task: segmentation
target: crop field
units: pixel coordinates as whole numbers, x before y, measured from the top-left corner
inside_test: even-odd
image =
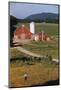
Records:
[[[9,51],[10,53],[10,61],[9,76],[9,87],[18,87],[33,86],[42,85],[47,82],[50,81],[58,80],[59,78],[59,67],[58,69],[59,64],[51,61],[51,59],[54,58],[54,59],[58,59],[59,57],[58,52],[59,54],[58,46],[59,48],[58,41],[58,24],[42,23],[36,23],[35,28],[37,33],[38,32],[39,32],[43,30],[49,34],[50,35],[54,37],[54,39],[53,40],[48,42],[46,41],[32,41],[28,43],[26,43],[21,46],[22,48],[27,50],[33,53],[35,53],[39,55],[46,56],[50,56],[53,58],[47,58],[46,59],[40,58],[31,57],[24,53],[13,47],[10,47]],[[25,73],[27,73],[28,77],[26,81],[23,76],[24,76]],[[29,28],[28,23],[26,23],[26,24]],[[25,59],[22,57],[26,57]],[[18,23],[17,25],[19,25]]]

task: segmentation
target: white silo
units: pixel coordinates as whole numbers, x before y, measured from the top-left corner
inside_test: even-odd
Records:
[[[32,22],[30,24],[30,32],[34,34],[35,32],[35,24],[36,23]]]

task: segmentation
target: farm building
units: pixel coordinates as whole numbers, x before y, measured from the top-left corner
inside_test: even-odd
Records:
[[[47,35],[48,34],[43,31],[38,33],[35,33],[35,26],[33,22],[31,23],[30,24],[30,29],[29,29],[23,24],[15,30],[14,35],[13,42],[20,42],[22,40],[28,40],[26,39],[30,40],[41,41],[47,40],[45,41],[50,41],[50,37]]]
[[[42,31],[38,33],[37,34],[39,39],[37,40],[44,41],[48,41],[52,39],[50,37],[46,32]]]
[[[16,42],[20,42],[20,40],[29,39],[31,39],[32,35],[33,35],[28,28],[23,25],[25,24],[22,25],[15,30],[14,35],[13,41]]]

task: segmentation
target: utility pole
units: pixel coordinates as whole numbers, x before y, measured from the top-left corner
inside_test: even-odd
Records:
[[[42,41],[45,39],[43,38],[44,36],[44,31],[42,31]]]

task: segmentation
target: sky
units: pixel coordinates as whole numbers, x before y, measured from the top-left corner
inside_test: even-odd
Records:
[[[58,5],[54,5],[42,4],[36,4],[22,3],[15,3],[11,2],[10,5],[10,15],[12,15],[18,18],[23,19],[30,15],[40,13],[44,13],[42,12],[49,13],[58,13]]]

